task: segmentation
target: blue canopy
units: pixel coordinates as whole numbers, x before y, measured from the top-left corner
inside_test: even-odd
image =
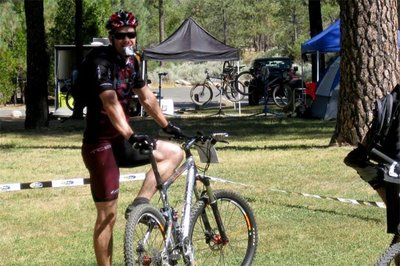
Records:
[[[336,52],[340,52],[340,21],[339,19],[330,26],[301,45],[301,54],[309,53],[313,53],[320,52],[318,53]],[[398,44],[400,48],[400,35],[398,32]]]
[[[335,52],[340,52],[340,20],[337,21],[321,32],[302,44],[301,47],[301,54],[310,53],[316,53],[318,50],[320,53]]]

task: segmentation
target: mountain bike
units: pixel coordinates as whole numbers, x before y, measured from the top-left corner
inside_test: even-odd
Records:
[[[255,70],[243,71],[236,76],[236,83],[240,83],[244,85],[237,88],[238,92],[249,97],[249,104],[256,105],[263,96],[263,90],[260,88],[264,88],[266,82],[268,82],[267,94],[268,98],[272,99],[275,105],[281,108],[284,108],[293,102],[293,93],[295,98],[294,101],[296,106],[306,101],[307,104],[310,104],[310,96],[298,85],[302,86],[301,80],[296,79],[284,69],[270,69],[267,78],[260,72],[262,71],[256,72]]]
[[[249,102],[254,103],[258,103],[259,99],[263,97],[262,89],[259,88],[264,88],[266,82],[268,82],[268,86],[267,91],[268,98],[272,98],[273,101],[277,106],[282,108],[288,105],[290,101],[292,93],[292,89],[289,85],[288,80],[286,76],[284,71],[274,71],[274,75],[269,74],[267,78],[261,73],[255,73],[251,71],[244,71],[239,73],[236,78],[236,83],[240,83],[244,85],[238,87],[238,92],[249,97]]]
[[[246,66],[237,66],[235,63],[235,61],[224,61],[223,65],[222,72],[227,74],[229,76],[228,78],[233,81],[237,79],[236,78],[239,73],[240,69],[244,68]]]
[[[235,80],[231,79],[229,73],[222,73],[219,79],[222,83],[215,83],[211,77],[207,69],[205,71],[206,77],[204,81],[193,86],[190,91],[190,98],[196,105],[203,106],[209,103],[213,98],[213,87],[219,91],[218,97],[224,95],[228,100],[232,102],[236,102],[241,101],[245,96],[238,92],[238,86],[240,90],[242,85],[243,84],[235,85]]]
[[[250,265],[255,257],[258,240],[257,226],[253,212],[249,205],[241,196],[234,192],[226,190],[212,190],[209,176],[205,176],[210,164],[218,162],[218,157],[214,145],[218,142],[225,142],[226,133],[215,133],[207,136],[201,134],[189,137],[182,136],[174,140],[182,142],[182,148],[185,152],[186,159],[168,179],[163,183],[158,172],[151,145],[145,148],[143,152],[149,154],[152,167],[155,174],[162,207],[159,209],[149,204],[142,204],[135,207],[131,210],[126,224],[124,240],[124,249],[125,265],[179,265],[221,265]],[[168,191],[174,180],[186,171],[185,190],[183,200],[182,214],[179,218],[178,212],[171,206]],[[194,147],[198,150],[200,161],[205,163],[204,168],[200,168],[191,152]]]
[[[378,150],[374,148],[371,150],[371,154],[376,156],[386,162],[381,169],[384,173],[384,181],[395,184],[400,184],[400,167],[399,163]],[[381,256],[378,261],[375,265],[380,266],[392,265],[400,265],[400,239],[399,232],[393,234],[394,235],[390,245],[387,249]],[[389,199],[387,199],[388,205],[389,205]],[[399,228],[397,224],[397,231]]]

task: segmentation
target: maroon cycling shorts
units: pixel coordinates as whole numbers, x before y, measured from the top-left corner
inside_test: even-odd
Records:
[[[101,202],[110,201],[118,198],[119,190],[119,178],[120,174],[119,167],[131,167],[143,165],[149,163],[149,157],[140,153],[138,149],[133,149],[127,142],[115,141],[113,142],[106,140],[95,143],[83,143],[81,151],[84,163],[90,174],[90,184],[92,196],[95,202]]]

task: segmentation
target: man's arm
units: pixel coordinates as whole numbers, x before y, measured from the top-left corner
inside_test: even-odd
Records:
[[[158,124],[161,128],[164,128],[168,126],[168,122],[161,110],[158,102],[155,96],[148,86],[146,86],[140,89],[133,89],[134,93],[137,95],[139,100],[141,104],[145,110]]]
[[[103,106],[110,120],[113,125],[121,134],[125,139],[129,139],[133,132],[132,128],[127,121],[125,114],[121,105],[118,100],[116,92],[113,90],[107,90],[100,93],[100,98],[103,104]]]

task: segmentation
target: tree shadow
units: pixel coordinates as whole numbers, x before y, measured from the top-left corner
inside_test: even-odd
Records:
[[[253,202],[257,201],[260,202],[260,201],[266,204],[278,206],[283,206],[289,208],[302,210],[315,212],[324,213],[337,216],[348,217],[354,219],[356,219],[368,222],[373,222],[377,224],[381,224],[387,222],[381,219],[366,217],[361,215],[355,214],[353,214],[343,213],[336,210],[330,210],[318,208],[311,208],[307,206],[301,205],[288,204],[286,203],[276,202],[269,200],[265,200],[253,198],[246,197],[247,202]]]
[[[172,117],[168,119],[172,121],[182,129],[187,135],[196,134],[199,132],[205,133],[216,132],[227,132],[232,140],[239,141],[250,141],[254,138],[262,137],[269,138],[275,138],[280,140],[307,139],[330,139],[334,131],[335,125],[335,121],[310,120],[294,118],[273,119],[262,117],[190,117],[186,118],[178,117]],[[70,119],[64,120],[51,120],[48,128],[42,128],[34,130],[24,130],[24,119],[10,119],[0,118],[0,134],[16,134],[27,137],[39,135],[44,136],[49,136],[60,135],[65,136],[79,134],[83,133],[85,126],[85,120],[74,120]],[[146,117],[133,117],[130,122],[140,132],[145,132],[151,135],[157,135],[160,128],[153,120]],[[296,147],[290,146],[282,145],[271,147],[257,147],[251,149],[286,149],[293,148],[297,149],[308,148],[326,148],[320,144],[316,146],[312,145],[300,145]]]
[[[227,150],[246,151],[267,150],[298,150],[319,149],[324,149],[329,147],[329,145],[317,145],[311,144],[309,145],[303,144],[299,145],[282,145],[266,146],[268,145],[260,146],[247,146],[243,145],[239,146],[238,145],[232,146],[228,145],[224,146],[220,146],[219,145],[218,150]]]
[[[21,149],[25,150],[26,149],[52,149],[67,150],[65,149],[74,150],[80,150],[81,148],[81,146],[71,145],[19,145],[13,143],[9,143],[7,144],[0,144],[0,151],[14,150]]]

